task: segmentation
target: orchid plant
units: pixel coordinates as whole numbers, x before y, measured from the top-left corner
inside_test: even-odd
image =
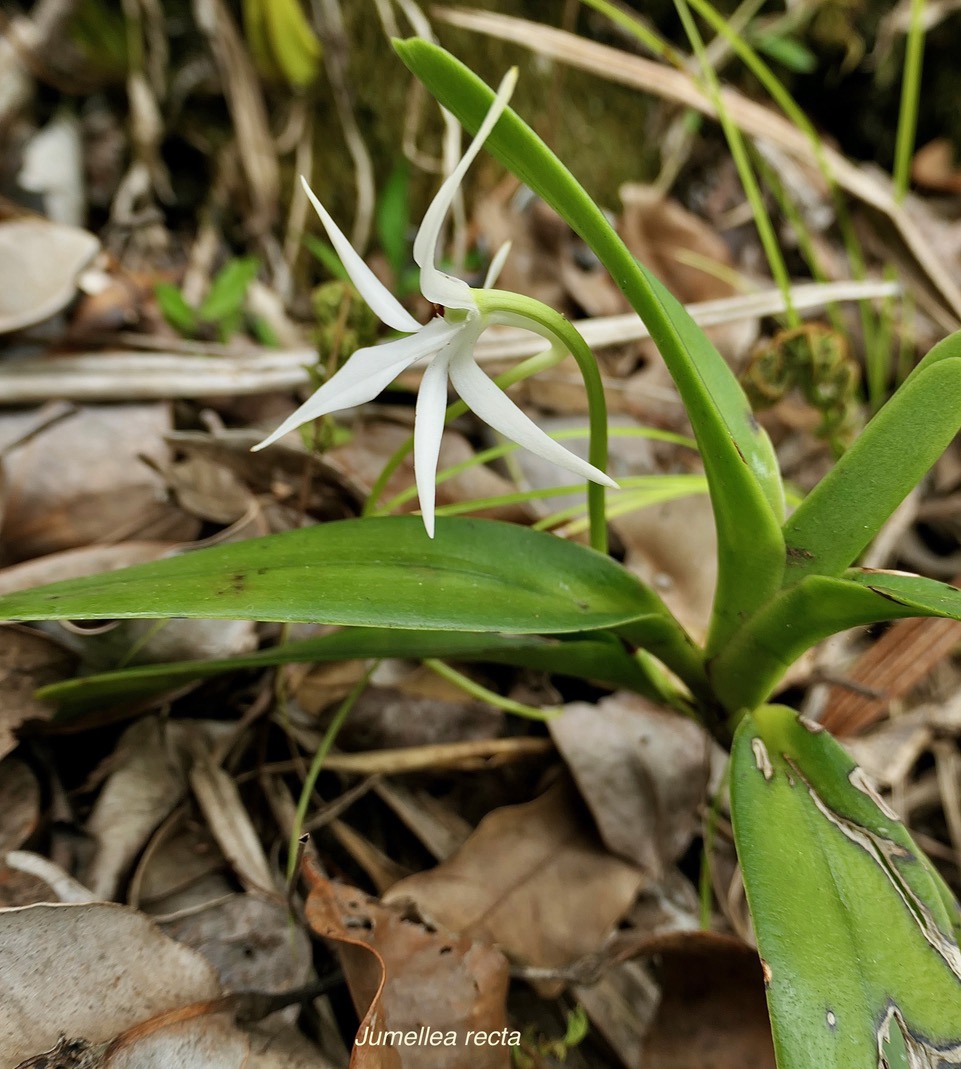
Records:
[[[228,661],[138,667],[44,689],[68,718],[112,699],[138,697],[236,667],[381,656],[434,657],[515,664],[634,690],[700,719],[731,752],[730,801],[735,837],[765,977],[779,1069],[937,1069],[961,1065],[961,913],[945,882],[884,801],[827,733],[784,706],[767,704],[789,664],[807,648],[836,631],[905,616],[961,617],[961,590],[920,577],[853,566],[864,548],[957,432],[961,407],[961,333],[935,345],[830,472],[789,517],[773,449],[727,365],[677,301],[628,251],[596,204],[531,129],[506,104],[510,79],[497,95],[448,53],[420,39],[395,45],[407,67],[477,137],[428,210],[415,247],[424,296],[440,308],[422,327],[375,280],[316,199],[313,203],[365,301],[404,338],[358,352],[263,445],[302,421],[371,398],[416,358],[431,357],[417,404],[417,485],[429,540],[416,517],[360,518],[208,549],[137,567],[0,597],[0,617],[17,620],[182,616],[341,624],[340,631]],[[563,318],[523,298],[486,288],[476,291],[435,268],[440,230],[453,190],[482,145],[556,210],[594,251],[646,324],[678,386],[701,452],[718,534],[718,580],[707,641],[698,647],[652,590],[602,552],[603,504],[594,510],[593,549],[518,525],[434,516],[433,484],[448,376],[475,412],[503,433],[592,481],[595,507],[604,484],[603,398],[590,353]],[[476,367],[471,352],[480,331],[497,322],[525,326],[573,353],[584,375],[591,412],[592,440],[589,466],[549,441]]]

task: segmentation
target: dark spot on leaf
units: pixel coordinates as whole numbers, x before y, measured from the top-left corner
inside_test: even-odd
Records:
[[[906,605],[908,603],[890,593],[874,587],[872,585],[867,588],[879,596],[897,605],[902,606]]]
[[[813,559],[813,554],[809,551],[800,547],[790,546],[786,546],[786,553],[788,564],[799,564]]]

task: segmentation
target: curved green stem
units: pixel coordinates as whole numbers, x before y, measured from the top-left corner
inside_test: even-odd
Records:
[[[558,345],[574,357],[583,378],[588,404],[589,438],[589,462],[602,471],[606,471],[608,456],[608,436],[606,399],[598,365],[592,352],[580,334],[561,313],[531,298],[502,290],[474,291],[478,306],[489,322],[521,327],[540,334],[554,346]],[[605,487],[589,481],[587,489],[591,547],[603,553],[607,553],[607,535],[605,513]]]

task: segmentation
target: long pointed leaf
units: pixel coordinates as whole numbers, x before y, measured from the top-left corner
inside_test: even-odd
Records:
[[[894,815],[874,793],[861,772],[826,732],[799,720],[790,708],[767,706],[746,717],[739,728],[732,753],[731,802],[736,844],[767,982],[767,992],[779,1069],[941,1069],[961,1065],[961,917],[946,885]]]
[[[708,651],[714,650],[779,587],[784,565],[784,548],[779,526],[783,513],[783,491],[774,451],[764,431],[755,422],[746,399],[730,369],[683,307],[655,277],[636,261],[583,188],[538,136],[511,109],[507,109],[486,141],[485,148],[548,202],[593,249],[647,326],[678,387],[700,448],[710,486],[719,538],[719,578]],[[471,131],[476,131],[493,101],[493,91],[449,53],[421,39],[394,43],[402,59],[433,95]]]
[[[655,691],[642,667],[614,636],[602,632],[583,638],[548,639],[537,636],[514,636],[443,631],[416,631],[374,628],[347,628],[327,635],[293,642],[228,659],[143,665],[52,684],[39,690],[38,697],[58,705],[57,722],[69,721],[88,711],[148,697],[187,683],[214,677],[232,671],[267,668],[292,663],[323,662],[361,658],[445,658],[515,665],[606,683],[653,696]]]
[[[458,518],[439,521],[436,540],[428,539],[418,516],[342,521],[202,550],[105,574],[55,584],[0,597],[0,619],[14,620],[179,617],[319,622],[345,625],[547,634],[608,628],[647,616],[674,620],[657,595],[613,561],[589,549],[528,528],[498,522]]]
[[[840,578],[811,575],[783,591],[753,618],[709,666],[709,675],[720,701],[732,713],[755,707],[768,698],[783,674],[803,652],[825,638],[846,629],[907,617],[941,617],[961,620],[961,590],[947,584],[911,574],[853,568]]]
[[[940,456],[961,424],[961,337],[957,335],[932,351],[924,368],[916,372],[882,408],[827,476],[816,486],[783,527],[787,551],[786,586],[811,573],[838,575],[851,565],[901,501]]]

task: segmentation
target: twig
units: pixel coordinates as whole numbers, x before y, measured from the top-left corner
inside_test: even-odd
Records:
[[[296,389],[311,384],[308,368],[317,362],[316,352],[307,348],[231,354],[219,346],[211,346],[211,356],[124,350],[73,356],[55,356],[14,360],[0,364],[0,407],[67,399],[80,402],[235,396]],[[784,310],[784,299],[778,290],[768,291],[688,305],[688,309],[699,326],[710,326],[746,318],[778,314]],[[898,293],[896,283],[869,281],[799,285],[791,291],[796,310],[812,310],[833,302],[880,298]],[[646,338],[650,335],[638,316],[631,314],[582,320],[574,324],[591,347],[597,350]],[[482,363],[495,363],[532,356],[544,348],[543,340],[528,333],[510,328],[487,333],[477,346],[476,357]]]

